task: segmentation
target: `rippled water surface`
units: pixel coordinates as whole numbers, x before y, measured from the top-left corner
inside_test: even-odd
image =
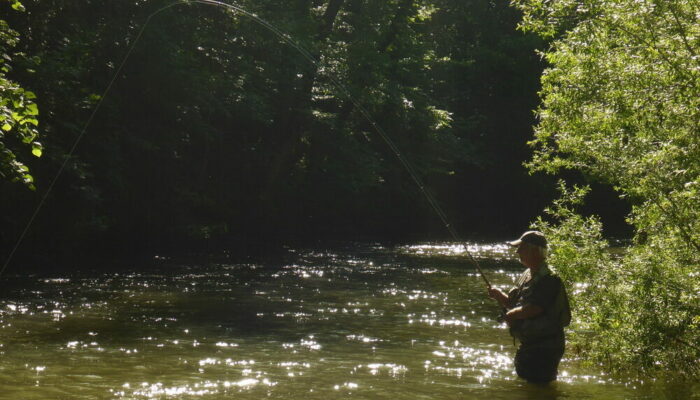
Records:
[[[152,266],[127,269],[109,273],[76,272],[62,275],[3,277],[0,310],[0,399],[208,399],[231,398],[323,399],[338,398],[386,399],[568,399],[697,398],[692,387],[611,379],[598,370],[586,369],[570,358],[562,361],[560,381],[546,387],[526,384],[513,374],[512,359],[515,349],[504,327],[495,321],[496,305],[486,297],[484,284],[463,255],[463,247],[447,245],[422,245],[386,248],[380,246],[358,245],[332,250],[291,250],[278,260],[255,263],[179,262],[159,257]],[[480,259],[490,279],[498,286],[510,286],[521,269],[508,249],[501,246],[475,245],[469,249]]]

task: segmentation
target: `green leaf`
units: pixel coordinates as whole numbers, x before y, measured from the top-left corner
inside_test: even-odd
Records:
[[[23,121],[24,124],[31,124],[35,126],[38,126],[39,121],[37,119],[33,118],[25,118]]]
[[[41,157],[42,155],[42,145],[38,142],[34,142],[32,148],[32,154],[37,157]]]
[[[30,115],[38,115],[39,113],[38,108],[36,104],[30,104],[26,107],[27,109],[27,114]]]
[[[25,11],[25,7],[18,1],[14,1],[11,7],[15,10],[18,11]]]
[[[26,127],[23,127],[20,132],[20,134],[23,143],[28,144],[32,143],[36,138],[37,136],[37,132],[33,130]]]
[[[2,126],[2,130],[6,131],[10,131],[12,128],[12,126],[10,124],[6,123]]]

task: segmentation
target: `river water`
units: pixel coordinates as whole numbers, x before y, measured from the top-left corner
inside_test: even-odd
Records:
[[[511,362],[515,349],[505,327],[494,320],[498,312],[494,302],[486,297],[484,283],[463,255],[464,247],[446,244],[427,244],[410,246],[351,245],[328,250],[312,249],[289,249],[285,255],[264,261],[239,263],[208,259],[200,262],[178,261],[158,256],[149,267],[129,266],[110,272],[80,272],[3,277],[0,310],[0,399],[345,399],[675,399],[698,398],[698,386],[612,377],[565,355],[557,382],[546,386],[529,385],[515,376]],[[494,285],[508,288],[522,269],[508,248],[500,245],[470,245]]]

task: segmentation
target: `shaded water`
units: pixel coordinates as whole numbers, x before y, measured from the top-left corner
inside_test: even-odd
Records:
[[[515,349],[504,327],[494,320],[497,310],[494,303],[486,297],[483,282],[461,254],[464,248],[447,245],[424,245],[390,248],[360,245],[331,251],[291,249],[283,260],[255,263],[182,263],[161,259],[145,272],[136,269],[109,273],[70,273],[57,276],[3,277],[0,310],[0,399],[201,399],[236,398],[319,399],[342,398],[381,399],[591,399],[698,398],[691,386],[660,382],[647,383],[614,379],[565,357],[560,370],[560,381],[546,387],[530,385],[515,377],[511,360]],[[491,281],[498,286],[511,285],[521,268],[505,247],[482,245],[469,248],[482,262]]]

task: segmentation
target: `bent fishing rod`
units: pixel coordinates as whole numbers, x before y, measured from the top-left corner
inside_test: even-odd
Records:
[[[118,77],[152,18],[168,9],[180,5],[199,4],[222,7],[230,11],[244,15],[273,33],[297,51],[318,70],[320,66],[319,61],[307,50],[293,39],[286,33],[256,15],[234,4],[229,4],[215,0],[179,0],[160,8],[149,15],[119,65],[102,94],[99,100],[73,144],[64,161],[48,187],[0,271],[0,277],[6,269],[30,228],[68,162],[72,157],[77,147]],[[335,76],[329,75],[329,79],[332,83],[353,105],[371,125],[376,133],[382,138],[409,174],[454,240],[458,243],[462,242],[435,198],[427,189],[409,161],[405,158],[391,138],[372,117],[369,112],[349,91]],[[489,290],[491,285],[478,262],[469,250],[467,243],[462,243],[468,258],[475,267]]]

